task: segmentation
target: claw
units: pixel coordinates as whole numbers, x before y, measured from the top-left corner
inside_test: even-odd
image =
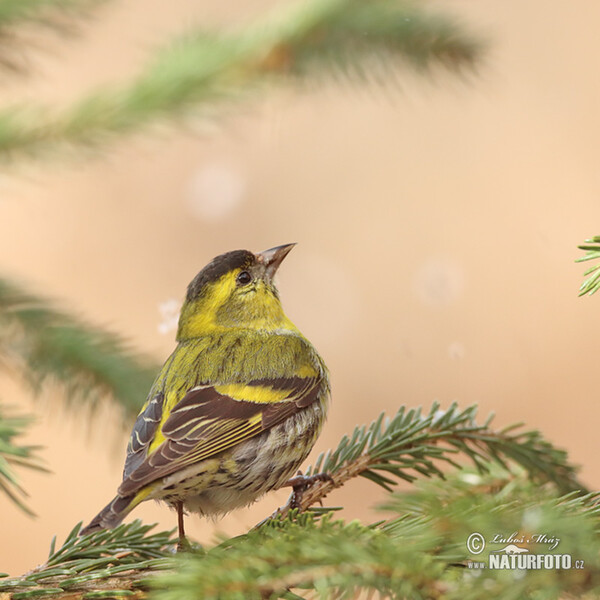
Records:
[[[331,482],[333,481],[332,476],[327,473],[319,473],[309,476],[303,476],[300,470],[297,475],[284,483],[282,487],[292,487],[293,489],[289,504],[290,509],[301,508],[301,504],[303,493],[311,486],[315,483],[324,481]]]

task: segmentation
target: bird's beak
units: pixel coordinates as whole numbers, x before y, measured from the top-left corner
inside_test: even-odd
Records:
[[[269,280],[272,280],[281,263],[290,251],[296,244],[295,243],[291,243],[272,248],[256,254],[258,261],[265,266],[265,271]]]

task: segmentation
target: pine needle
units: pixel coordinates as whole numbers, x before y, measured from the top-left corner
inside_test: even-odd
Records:
[[[20,485],[15,468],[24,468],[42,471],[46,471],[37,455],[38,446],[27,446],[15,444],[15,439],[24,433],[33,420],[31,417],[17,416],[11,416],[4,407],[0,406],[0,489],[22,510],[33,517],[34,514],[24,501],[27,495]]]
[[[600,288],[600,265],[596,265],[587,269],[584,273],[584,277],[587,277],[581,285],[579,291],[579,296],[595,294]],[[585,245],[578,246],[579,249],[586,251],[586,254],[582,257],[576,260],[575,262],[583,262],[600,259],[600,236],[596,236],[592,238],[585,240]]]

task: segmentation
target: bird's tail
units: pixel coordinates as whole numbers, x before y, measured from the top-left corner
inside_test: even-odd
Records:
[[[127,496],[117,496],[104,508],[96,515],[88,525],[79,532],[79,535],[85,535],[103,529],[111,529],[119,525],[122,521],[137,505],[142,500],[138,498],[139,494],[134,494]]]

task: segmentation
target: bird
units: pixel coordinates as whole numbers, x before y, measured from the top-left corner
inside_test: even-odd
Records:
[[[235,250],[219,255],[207,264],[190,283],[181,309],[176,336],[177,346],[160,371],[136,420],[128,443],[122,481],[114,498],[80,532],[80,536],[115,527],[142,501],[162,500],[177,511],[179,549],[189,547],[184,528],[184,515],[191,512],[210,517],[219,516],[252,503],[267,492],[287,485],[294,488],[292,500],[297,506],[301,492],[316,481],[329,478],[325,473],[306,477],[296,472],[312,449],[325,421],[331,396],[328,369],[317,351],[285,314],[274,279],[276,271],[295,244],[286,244],[256,253],[246,250]]]

